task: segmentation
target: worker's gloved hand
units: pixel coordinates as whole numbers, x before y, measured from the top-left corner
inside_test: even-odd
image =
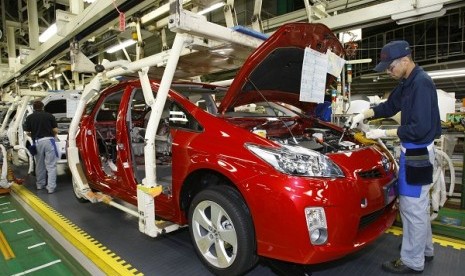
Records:
[[[385,130],[381,129],[373,129],[375,130],[368,131],[366,134],[366,138],[370,139],[374,139],[383,138],[387,137],[386,132]]]
[[[365,117],[363,113],[360,113],[350,118],[348,122],[350,125],[350,129],[352,129],[354,128],[365,119]]]
[[[360,122],[357,127],[357,129],[365,133],[370,131],[371,127],[370,129],[370,125],[363,123],[365,122]]]

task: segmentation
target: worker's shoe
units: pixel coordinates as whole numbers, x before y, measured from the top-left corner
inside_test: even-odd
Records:
[[[406,266],[400,259],[396,259],[398,260],[383,263],[382,265],[382,269],[388,272],[396,274],[420,274],[424,271],[422,270],[415,270]]]
[[[429,262],[433,261],[434,257],[435,256],[425,256],[425,262]],[[400,243],[398,249],[401,250],[402,244],[403,243]]]
[[[48,190],[48,194],[51,194],[55,192],[54,188],[53,190]]]

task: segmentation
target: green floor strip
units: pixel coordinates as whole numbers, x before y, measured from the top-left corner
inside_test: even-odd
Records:
[[[0,195],[0,230],[14,255],[11,259],[0,258],[0,275],[27,275],[27,274],[40,276],[59,275],[91,275],[78,263],[58,244],[44,231],[10,195]]]

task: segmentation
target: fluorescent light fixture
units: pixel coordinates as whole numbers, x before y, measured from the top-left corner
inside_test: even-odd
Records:
[[[141,23],[144,24],[148,22],[159,18],[164,15],[169,13],[169,3],[167,3],[152,11],[146,14],[141,17]]]
[[[465,77],[465,69],[448,69],[446,70],[442,70],[427,72],[433,80],[434,79],[450,78],[455,77]]]
[[[424,15],[426,14],[440,11],[443,7],[443,4],[435,4],[437,5],[433,5],[425,7],[420,7],[407,11],[399,13],[396,13],[391,15],[391,19],[395,21],[397,20],[410,18],[419,16]]]
[[[441,16],[445,15],[446,11],[447,10],[443,9],[437,12],[426,14],[414,17],[401,19],[396,21],[397,24],[400,25],[415,22],[430,19],[441,17]]]
[[[62,75],[62,73],[57,73],[59,74],[56,74],[52,77],[55,79],[60,78]]]
[[[165,3],[167,4],[162,5],[155,9],[143,15],[140,19],[141,23],[144,25],[150,21],[160,19],[160,17],[165,16],[163,15],[168,15],[170,10],[170,3]],[[183,5],[185,5],[191,2],[193,0],[185,0],[181,2],[183,2]],[[170,1],[165,1],[168,2]]]
[[[362,59],[352,60],[348,60],[347,59],[346,64],[356,64],[367,63],[371,63],[372,61],[372,59],[370,58],[366,59]]]
[[[106,50],[107,53],[113,53],[127,47],[132,45],[136,43],[136,41],[132,39],[130,39],[123,41],[116,45],[111,47]]]
[[[43,43],[47,41],[49,39],[54,35],[57,33],[57,27],[56,23],[55,23],[51,25],[41,34],[40,34],[39,38],[39,42]]]
[[[42,85],[42,82],[37,82],[29,86],[33,88],[38,87]]]
[[[41,70],[38,74],[39,77],[41,77],[49,73],[55,69],[55,67],[53,66],[51,66],[47,68],[42,71]]]
[[[213,4],[213,5],[205,9],[198,12],[197,14],[202,15],[206,14],[220,8],[224,6],[225,4],[224,2],[220,2],[220,3]]]

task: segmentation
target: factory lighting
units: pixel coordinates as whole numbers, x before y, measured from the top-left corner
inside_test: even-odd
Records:
[[[395,13],[391,15],[391,19],[395,21],[397,20],[408,19],[414,17],[420,16],[440,11],[443,7],[443,4],[434,4],[436,5],[432,5],[425,7],[418,7],[418,8],[403,12],[397,13]]]
[[[396,22],[398,25],[407,24],[409,23],[421,21],[429,19],[437,18],[442,16],[445,15],[446,11],[446,9],[443,9],[439,11],[434,13],[426,14],[415,17],[408,18],[397,20]]]
[[[132,39],[131,39],[121,42],[118,44],[107,49],[106,52],[109,53],[113,53],[127,47],[132,45],[136,43],[136,41]]]
[[[54,24],[50,25],[39,37],[39,42],[43,43],[47,41],[49,39],[54,35],[57,33],[57,26],[55,22]]]
[[[428,76],[429,74],[432,79],[450,78],[455,77],[465,77],[465,69],[448,69],[446,70],[441,70],[428,72]]]
[[[51,66],[47,68],[42,71],[41,70],[38,74],[39,77],[41,77],[49,73],[55,69],[55,67],[53,66]]]
[[[391,14],[391,19],[395,21],[398,25],[410,23],[440,17],[446,13],[446,9],[444,8],[442,3],[437,4],[423,7],[417,7],[411,10],[398,13]]]
[[[371,63],[372,61],[372,59],[370,58],[366,59],[364,59],[350,60],[346,61],[345,64],[356,64],[367,63]]]
[[[59,74],[56,74],[52,77],[55,79],[60,78],[62,75],[62,73],[57,73]]]
[[[43,85],[42,84],[42,82],[37,82],[31,85],[29,86],[33,88]]]
[[[141,23],[144,24],[152,20],[153,20],[157,19],[166,14],[169,13],[169,3],[167,3],[152,11],[146,14],[141,17]]]
[[[220,3],[213,4],[213,5],[203,10],[198,12],[199,15],[203,15],[220,8],[224,6],[225,4],[224,2],[220,2]]]

